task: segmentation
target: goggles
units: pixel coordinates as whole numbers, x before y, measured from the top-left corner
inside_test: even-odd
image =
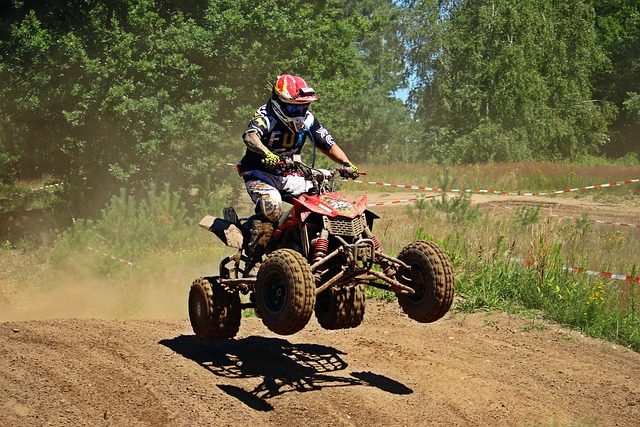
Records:
[[[287,116],[292,117],[300,117],[305,115],[309,107],[309,103],[303,104],[289,104],[282,102],[281,105],[283,111]]]

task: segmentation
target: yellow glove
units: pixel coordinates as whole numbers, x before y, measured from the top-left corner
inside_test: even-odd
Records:
[[[359,170],[353,163],[349,162],[344,162],[341,169],[340,173],[342,177],[355,180],[356,179],[360,176],[359,171]]]
[[[278,164],[280,161],[280,157],[269,150],[266,150],[266,155],[264,159],[264,163],[267,170],[274,170],[277,168]]]

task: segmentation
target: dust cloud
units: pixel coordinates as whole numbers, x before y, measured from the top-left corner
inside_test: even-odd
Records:
[[[0,277],[0,321],[57,319],[68,318],[89,318],[109,320],[142,319],[184,319],[188,317],[187,303],[189,286],[195,278],[206,274],[203,267],[197,268],[181,268],[182,273],[174,272],[168,277],[160,277],[155,273],[139,270],[127,265],[117,266],[123,270],[108,277],[102,277],[88,265],[66,263],[63,269],[48,268],[30,274],[28,279],[12,280]]]

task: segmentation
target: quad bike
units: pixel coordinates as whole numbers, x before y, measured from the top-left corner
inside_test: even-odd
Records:
[[[268,329],[280,335],[294,334],[306,326],[314,312],[319,325],[326,329],[356,328],[362,322],[365,309],[365,284],[394,292],[403,311],[411,318],[419,322],[433,322],[444,316],[452,304],[454,293],[454,272],[450,259],[442,249],[432,242],[423,240],[408,244],[395,258],[384,253],[376,236],[372,233],[373,221],[379,217],[367,209],[367,196],[355,203],[333,190],[345,169],[322,170],[310,167],[301,162],[298,155],[283,165],[302,174],[314,185],[308,192],[283,203],[283,213],[270,236],[265,255],[257,260],[247,255],[252,223],[258,215],[240,220],[233,208],[224,208],[224,219],[206,215],[198,225],[212,232],[228,246],[238,248],[237,252],[221,261],[218,276],[197,278],[192,284],[189,295],[189,310],[190,322],[197,337],[204,340],[220,340],[234,337],[239,330],[242,309],[253,308]],[[248,302],[241,302],[240,294],[249,295]]]

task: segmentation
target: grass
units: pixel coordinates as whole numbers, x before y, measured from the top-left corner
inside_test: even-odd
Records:
[[[465,203],[455,206],[437,199],[432,202],[417,202],[406,207],[402,213],[390,218],[383,214],[376,233],[388,252],[397,253],[404,244],[413,239],[426,238],[436,241],[447,251],[456,268],[458,301],[454,310],[466,312],[500,310],[521,314],[535,310],[545,319],[573,326],[588,335],[605,339],[640,351],[639,284],[567,271],[564,267],[578,267],[588,270],[617,273],[637,277],[640,273],[640,229],[590,223],[588,212],[579,220],[567,220],[546,216],[537,208],[516,211],[511,215],[499,214],[485,209],[479,212],[471,211]],[[458,177],[459,188],[501,189],[511,191],[542,192],[640,178],[640,167],[548,164],[519,164],[515,165],[475,165],[447,169],[447,175]],[[416,168],[403,167],[401,171],[388,165],[372,166],[366,168],[377,181],[445,188],[448,181],[443,168],[423,167],[421,175]],[[583,191],[554,197],[592,197],[599,202],[640,206],[640,183],[623,186]],[[530,265],[508,259],[507,254],[536,262]],[[387,187],[377,187],[377,191],[391,192],[402,191]],[[463,181],[467,176],[473,176],[474,180]]]
[[[509,211],[476,205],[472,194],[459,199],[440,198],[407,204],[403,207],[383,207],[372,209],[382,217],[373,228],[386,252],[396,256],[407,243],[417,239],[430,239],[442,246],[450,256],[456,270],[458,298],[454,309],[463,312],[500,310],[573,326],[586,334],[619,343],[640,352],[639,284],[567,271],[562,267],[570,266],[635,276],[640,274],[640,229],[591,223],[586,211],[579,220],[564,220],[546,215],[539,209]],[[155,286],[166,286],[175,291],[175,298],[183,297],[185,286],[198,277],[217,274],[219,260],[233,251],[194,224],[200,217],[189,220],[180,204],[166,190],[138,205],[130,203],[122,196],[107,209],[102,223],[80,222],[57,241],[56,247],[45,256],[57,261],[48,268],[86,281],[87,270],[102,280],[117,282],[139,306],[147,292],[135,292],[128,288],[138,286],[152,292]],[[544,192],[639,178],[640,166],[598,164],[515,163],[459,166],[446,168],[426,165],[360,165],[371,181],[449,188],[490,189],[527,192]],[[617,187],[576,192],[553,197],[576,198],[590,197],[600,202],[640,206],[640,183]],[[341,191],[352,194],[408,192],[402,189],[343,182]],[[198,211],[219,215],[221,203],[208,191],[207,198],[200,201]],[[140,268],[127,268],[109,258],[86,250],[87,245],[134,262]],[[372,288],[366,290],[369,298],[393,301],[395,294]],[[4,256],[20,251],[20,245],[6,245],[0,248]],[[139,238],[126,238],[121,230],[130,230]],[[183,316],[185,301],[172,301],[168,304],[178,304]],[[537,320],[531,323],[530,329],[541,328],[543,323]],[[133,305],[120,313],[134,313],[137,306]],[[146,215],[139,215],[137,206],[145,206]],[[512,258],[526,258],[532,263],[515,262]],[[133,215],[132,222],[126,222],[126,215]],[[82,273],[74,273],[80,264]]]
[[[477,190],[493,190],[515,192],[544,192],[561,190],[585,186],[602,184],[640,178],[640,166],[609,164],[588,165],[544,162],[523,162],[519,163],[479,164],[446,167],[427,165],[401,165],[377,164],[363,165],[362,169],[368,173],[361,179],[369,181],[442,188],[442,177],[446,174],[455,178],[455,186],[448,186],[451,188]],[[573,197],[596,196],[605,200],[609,198],[632,197],[640,195],[638,186],[624,185],[619,187],[569,193]],[[397,190],[384,186],[368,185],[366,191],[370,193],[375,192],[391,192]],[[346,189],[357,189],[359,184],[345,184]]]
[[[12,212],[18,210],[24,211],[48,208],[55,204],[59,199],[56,193],[61,190],[64,184],[60,185],[60,181],[48,176],[39,180],[21,181],[14,184],[10,184],[0,185],[0,213],[7,212]]]

